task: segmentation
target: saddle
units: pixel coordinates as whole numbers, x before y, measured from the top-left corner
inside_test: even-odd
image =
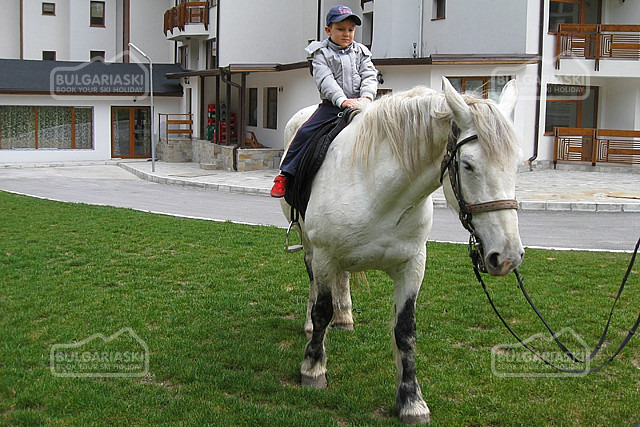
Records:
[[[292,220],[297,221],[296,211],[304,219],[308,202],[311,194],[311,184],[326,156],[327,151],[334,139],[349,123],[356,111],[348,108],[339,113],[335,118],[324,125],[314,134],[303,153],[295,176],[287,178],[285,199],[292,208]]]

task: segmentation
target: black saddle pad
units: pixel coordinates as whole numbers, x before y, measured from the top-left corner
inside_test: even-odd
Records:
[[[328,122],[313,135],[303,154],[295,177],[288,177],[285,195],[285,199],[290,206],[298,212],[304,219],[308,202],[311,192],[311,185],[312,181],[323,162],[329,147],[335,138],[348,124],[355,111],[350,109],[345,109],[332,120]]]

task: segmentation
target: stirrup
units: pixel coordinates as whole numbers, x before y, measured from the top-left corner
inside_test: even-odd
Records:
[[[302,240],[302,231],[300,225],[298,221],[292,220],[289,224],[286,234],[285,243],[285,250],[289,253],[294,253],[298,252],[303,249]],[[290,245],[289,239],[290,233],[293,228],[296,228],[299,238],[301,244]]]

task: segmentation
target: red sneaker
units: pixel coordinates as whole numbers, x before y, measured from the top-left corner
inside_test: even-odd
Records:
[[[286,187],[286,176],[282,174],[279,174],[274,180],[274,184],[270,192],[270,196],[277,198],[281,198],[285,195]]]

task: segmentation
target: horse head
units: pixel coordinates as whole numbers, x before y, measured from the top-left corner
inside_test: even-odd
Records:
[[[448,172],[450,180],[444,180],[443,187],[448,203],[459,213],[462,223],[471,233],[470,243],[477,249],[478,261],[474,260],[480,269],[492,275],[507,275],[521,263],[524,253],[518,229],[517,206],[515,199],[515,186],[517,170],[522,156],[511,121],[517,97],[515,81],[510,81],[504,88],[498,104],[491,101],[462,96],[455,90],[447,79],[443,78],[445,99],[453,114],[452,135],[442,173]]]

